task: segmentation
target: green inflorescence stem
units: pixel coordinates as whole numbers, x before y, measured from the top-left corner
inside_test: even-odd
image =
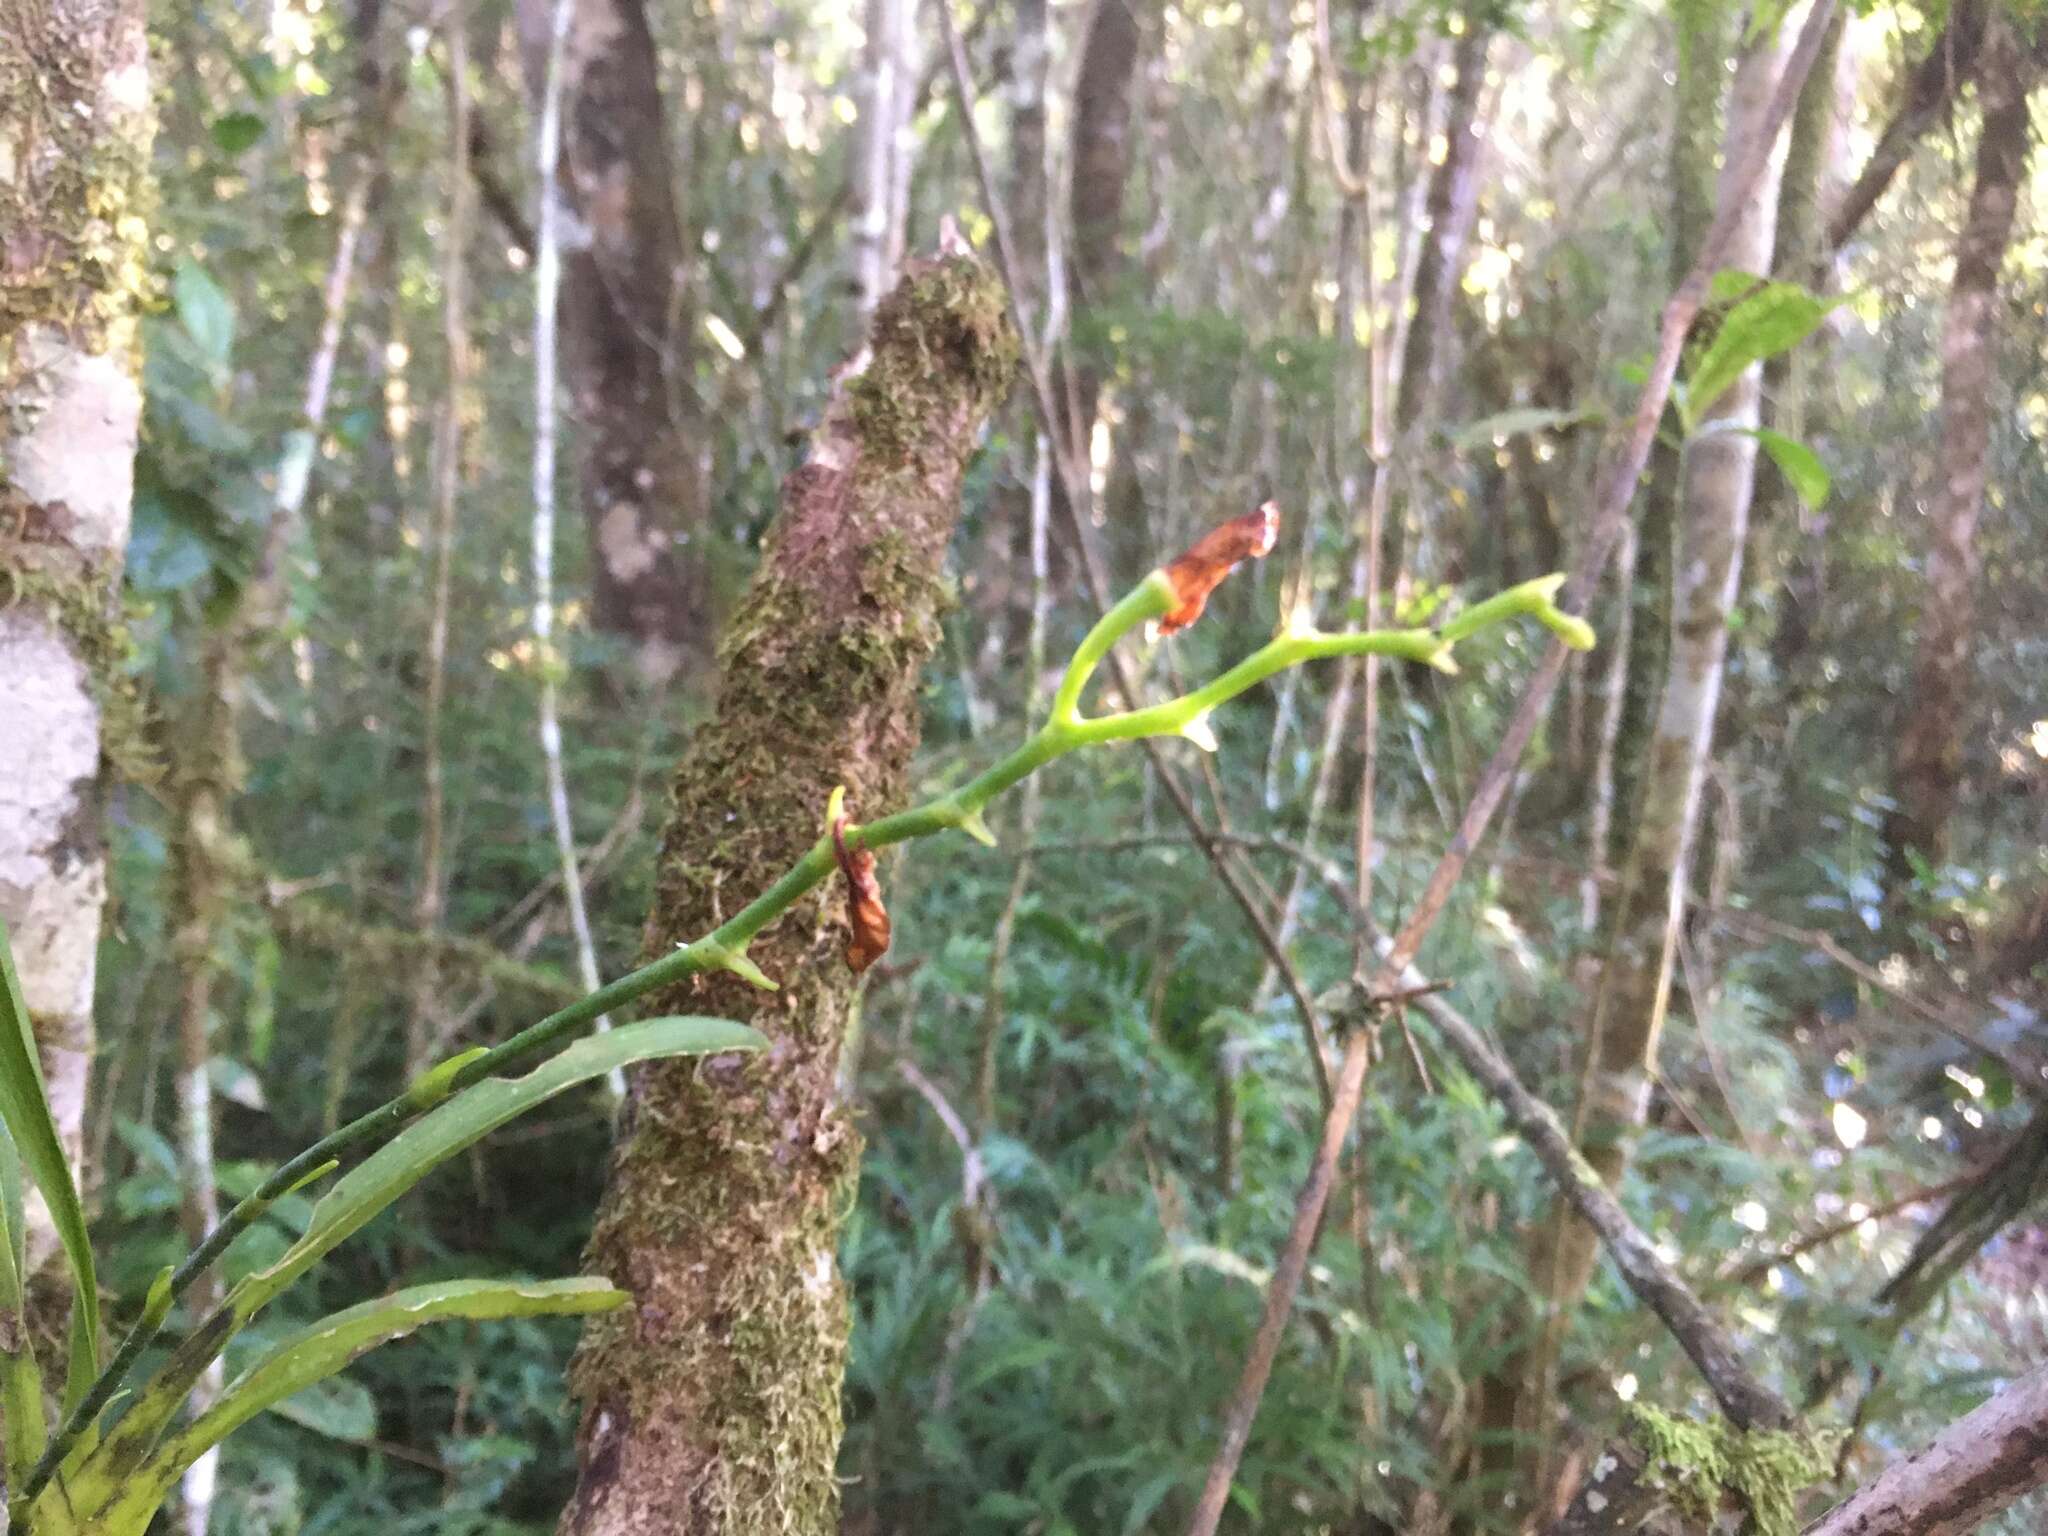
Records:
[[[1254,653],[1199,689],[1165,703],[1089,718],[1081,716],[1081,698],[1094,671],[1119,639],[1174,609],[1177,597],[1163,570],[1155,570],[1131,590],[1087,633],[1067,666],[1045,725],[967,784],[920,806],[844,831],[848,846],[875,849],[953,829],[983,834],[981,812],[990,800],[1062,755],[1088,745],[1178,735],[1209,746],[1208,714],[1276,673],[1309,660],[1372,653],[1453,670],[1451,647],[1477,630],[1521,615],[1534,618],[1580,649],[1591,648],[1592,634],[1582,620],[1554,606],[1562,577],[1542,577],[1509,589],[1461,613],[1442,628],[1327,634],[1296,620]],[[334,1166],[339,1154],[385,1140],[434,1103],[530,1058],[587,1024],[688,975],[724,968],[758,985],[773,986],[744,955],[750,940],[830,875],[836,867],[830,835],[823,835],[784,875],[720,927],[546,1017],[497,1045],[432,1067],[406,1092],[341,1127],[280,1166],[251,1194],[236,1204],[170,1276],[169,1297],[180,1296],[272,1202]],[[150,1306],[51,1441],[12,1502],[24,1512],[112,1397],[159,1330],[166,1308]]]

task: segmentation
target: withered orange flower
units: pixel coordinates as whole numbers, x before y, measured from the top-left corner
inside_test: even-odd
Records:
[[[873,853],[865,848],[849,849],[844,838],[845,818],[842,814],[833,821],[832,836],[838,865],[848,884],[851,933],[844,952],[846,961],[856,975],[865,971],[888,949],[891,936],[890,921],[875,872],[877,862]]]
[[[1159,633],[1167,636],[1191,625],[1201,614],[1209,596],[1233,568],[1247,559],[1265,556],[1274,546],[1279,526],[1278,503],[1269,500],[1253,512],[1215,527],[1164,570],[1176,597],[1176,606],[1159,621]]]

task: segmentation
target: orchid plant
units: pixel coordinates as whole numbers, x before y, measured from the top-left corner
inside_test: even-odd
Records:
[[[1518,617],[1534,618],[1579,650],[1595,643],[1589,626],[1556,606],[1561,574],[1522,583],[1431,627],[1325,634],[1297,610],[1261,648],[1199,688],[1161,703],[1087,716],[1082,701],[1096,669],[1115,645],[1143,625],[1169,636],[1195,622],[1216,586],[1240,563],[1271,551],[1280,514],[1271,502],[1212,531],[1176,560],[1150,573],[1094,624],[1069,661],[1045,721],[1013,751],[961,786],[916,807],[860,825],[846,819],[843,789],[831,796],[819,840],[776,881],[720,926],[495,1045],[464,1052],[429,1069],[402,1094],[306,1148],[235,1205],[182,1263],[158,1276],[120,1347],[102,1361],[95,1270],[83,1210],[48,1109],[29,1019],[0,928],[0,1304],[0,1381],[11,1525],[39,1536],[141,1536],[185,1469],[248,1419],[342,1369],[362,1352],[438,1319],[586,1313],[627,1305],[631,1298],[604,1280],[464,1281],[415,1287],[338,1312],[266,1350],[193,1415],[179,1416],[214,1362],[269,1303],[430,1171],[509,1120],[564,1091],[626,1067],[673,1056],[755,1050],[766,1042],[744,1024],[702,1017],[660,1017],[562,1043],[592,1022],[689,975],[724,969],[763,989],[776,986],[746,955],[750,941],[838,869],[849,884],[847,963],[860,971],[888,948],[889,920],[875,872],[875,850],[954,828],[992,845],[983,811],[994,798],[1060,756],[1094,745],[1176,735],[1213,751],[1212,712],[1283,669],[1325,657],[1383,655],[1455,673],[1454,646],[1480,629]],[[305,1230],[278,1260],[238,1281],[208,1315],[194,1318],[169,1357],[110,1411],[180,1297],[266,1209],[333,1174],[345,1155],[371,1149],[313,1205]],[[26,1286],[24,1183],[40,1191],[66,1260],[74,1305],[59,1423],[50,1433],[43,1376],[21,1319]],[[545,1056],[521,1077],[502,1074]]]

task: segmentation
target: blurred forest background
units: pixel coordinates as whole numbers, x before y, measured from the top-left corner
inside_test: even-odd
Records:
[[[924,669],[913,800],[964,780],[1028,731],[1102,598],[1269,497],[1285,512],[1278,548],[1223,589],[1188,635],[1127,648],[1145,697],[1182,692],[1306,609],[1327,629],[1424,622],[1578,557],[1603,447],[1622,434],[1657,345],[1660,311],[1713,223],[1723,162],[1771,95],[1806,12],[1709,0],[865,0],[220,0],[149,7],[155,143],[106,226],[136,244],[144,398],[118,638],[102,658],[108,893],[78,1128],[115,1317],[262,1171],[451,1052],[498,1039],[641,960],[674,762],[713,708],[730,614],[811,428],[877,304],[948,219],[1015,282],[1034,357],[1054,357],[1049,418],[1021,376],[965,472],[942,641]],[[1762,275],[1811,291],[1810,335],[1666,418],[1592,622],[1419,964],[1579,1136],[1639,1222],[1791,1402],[1842,1428],[1837,1492],[1863,1480],[2048,1355],[2048,606],[2048,163],[2035,154],[2048,30],[2024,5],[1870,2],[1829,21],[1774,162],[1741,207],[1683,378]],[[1192,1510],[1323,1120],[1304,1019],[1342,1045],[1329,997],[1357,963],[1359,897],[1389,931],[1411,911],[1544,646],[1533,626],[1467,641],[1459,675],[1331,661],[1286,672],[1213,718],[1217,748],[1099,749],[1061,761],[992,809],[997,850],[949,837],[882,856],[896,945],[861,981],[836,1079],[867,1146],[838,1246],[852,1315],[838,1470],[848,1533],[1108,1533],[1182,1529]],[[1509,1531],[1578,1483],[1631,1402],[1682,1412],[1710,1401],[1674,1342],[1590,1247],[1551,1230],[1552,1184],[1420,1012],[1384,1021],[1362,1109],[1224,1521],[1240,1532]],[[550,1530],[575,1489],[574,1324],[524,1321],[429,1330],[251,1427],[177,1513],[185,1532],[514,1534]],[[418,1278],[578,1272],[606,1175],[614,1102],[596,1090],[494,1137],[363,1236],[254,1336]],[[535,321],[560,243],[560,391],[536,410]],[[539,171],[556,21],[560,200],[546,212]],[[231,1274],[289,1241],[290,1200],[234,1252]],[[0,204],[10,278],[41,258]]]

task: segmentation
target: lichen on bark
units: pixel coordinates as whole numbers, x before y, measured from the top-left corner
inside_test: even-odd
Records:
[[[147,293],[151,118],[141,0],[0,0],[0,716],[21,769],[0,812],[0,916],[8,925],[60,1135],[76,1158],[93,1045],[92,1004],[100,913],[105,897],[103,716],[119,749],[139,735],[122,661],[118,584],[132,501],[132,462],[140,420],[136,331]],[[32,1205],[27,1231],[31,1269],[55,1248],[47,1219]]]
[[[754,941],[750,953],[780,990],[757,992],[727,972],[706,973],[651,1001],[659,1010],[716,1014],[754,1023],[773,1043],[761,1056],[652,1067],[635,1080],[591,1246],[592,1262],[634,1295],[636,1306],[590,1326],[572,1372],[582,1409],[579,1488],[561,1528],[577,1535],[659,1531],[823,1536],[838,1529],[835,1468],[848,1315],[834,1255],[858,1166],[860,1137],[834,1094],[837,1061],[854,982],[844,963],[845,897],[835,883],[805,898]],[[1016,353],[999,284],[974,260],[952,257],[914,264],[875,317],[866,356],[840,380],[803,465],[790,474],[761,565],[722,642],[723,678],[714,719],[694,737],[676,771],[646,947],[655,954],[708,930],[763,889],[814,844],[829,791],[845,783],[856,819],[872,819],[901,803],[918,730],[918,681],[947,599],[942,570],[966,460],[1013,374]]]

